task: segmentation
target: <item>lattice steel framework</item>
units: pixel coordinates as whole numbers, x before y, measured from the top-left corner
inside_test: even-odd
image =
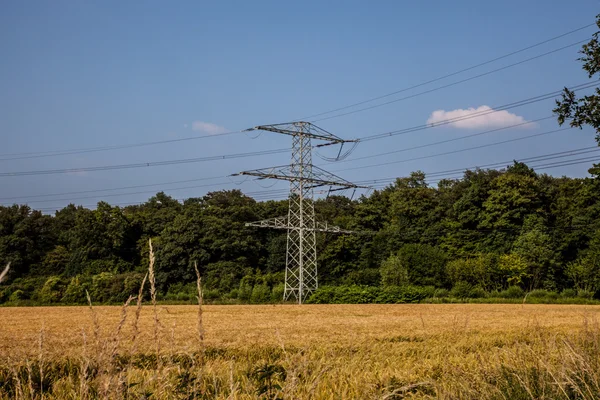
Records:
[[[246,175],[255,176],[261,179],[275,179],[290,181],[289,209],[287,217],[274,218],[246,224],[252,226],[287,230],[287,242],[284,300],[296,300],[300,305],[318,288],[317,265],[316,232],[353,233],[315,220],[314,203],[314,189],[318,187],[329,186],[332,191],[364,187],[353,184],[317,167],[312,164],[312,150],[311,139],[325,141],[314,147],[320,147],[351,142],[342,139],[308,122],[295,122],[291,123],[260,126],[250,129],[269,131],[292,136],[292,155],[290,165],[242,172],[236,175]]]

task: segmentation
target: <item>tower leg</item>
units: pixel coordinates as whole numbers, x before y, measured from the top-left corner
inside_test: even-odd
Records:
[[[286,263],[284,300],[295,300],[301,305],[318,288],[315,223],[315,217],[313,199],[313,188],[305,181],[312,178],[312,150],[310,137],[303,135],[304,125],[298,125],[299,133],[293,137],[293,141],[291,171],[295,179],[291,180],[288,219],[289,226],[287,237]]]

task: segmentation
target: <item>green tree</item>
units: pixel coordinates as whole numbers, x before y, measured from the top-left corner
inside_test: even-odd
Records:
[[[519,255],[514,253],[512,254],[504,254],[499,257],[498,267],[503,275],[504,281],[506,286],[520,285],[523,281],[525,279],[529,276],[527,272],[528,268],[527,262]]]
[[[440,248],[425,244],[408,244],[401,247],[397,254],[400,263],[406,266],[408,270],[409,282],[414,285],[443,287],[447,286],[448,282],[445,266],[447,261],[445,253]]]
[[[593,127],[596,132],[596,140],[600,146],[600,88],[594,88],[594,94],[577,98],[575,92],[565,87],[562,95],[562,99],[556,101],[556,107],[553,111],[557,114],[559,124],[562,125],[568,120],[571,127],[581,128],[586,125]],[[600,32],[595,32],[590,41],[582,46],[580,52],[581,56],[578,60],[582,62],[582,67],[587,73],[589,78],[595,77],[600,71],[600,45],[599,38]],[[600,177],[600,164],[594,164],[594,166],[589,170],[590,174]],[[596,24],[600,29],[600,13],[596,18]]]
[[[405,265],[400,257],[396,255],[392,255],[382,263],[380,270],[381,278],[381,282],[383,286],[404,286],[409,284],[409,274],[407,266]]]

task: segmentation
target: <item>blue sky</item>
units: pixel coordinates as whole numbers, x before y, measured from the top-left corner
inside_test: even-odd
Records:
[[[215,2],[104,1],[0,2],[0,155],[74,149],[203,136],[207,138],[139,148],[17,160],[0,160],[0,173],[161,161],[291,147],[291,138],[270,133],[211,136],[215,132],[243,129],[260,124],[279,123],[327,111],[411,86],[488,60],[594,22],[599,2],[583,0],[569,3],[556,1],[452,2],[263,1]],[[429,148],[353,161],[357,158],[471,134],[506,124],[551,116],[552,99],[509,110],[492,119],[469,126],[445,126],[360,144],[347,162],[334,165],[316,158],[314,162],[349,180],[358,181],[403,176],[416,169],[431,172],[468,167],[586,147],[596,144],[591,130],[561,132],[482,149],[402,163],[397,161],[506,140],[557,129],[555,120],[546,120],[527,128],[509,129]],[[114,196],[120,193],[163,190],[177,199],[202,195],[211,190],[238,188],[250,193],[287,188],[285,183],[243,181],[224,177],[238,171],[289,163],[288,153],[257,157],[134,169],[35,176],[0,177],[0,195],[2,204],[30,202],[32,207],[50,210],[70,203],[89,205],[103,199],[113,203],[142,202],[153,193]],[[577,60],[579,45],[555,53],[481,78],[371,110],[316,122],[320,127],[348,139],[425,124],[436,110],[451,117],[471,108],[495,107],[588,81]],[[589,38],[594,31],[592,27],[500,61],[385,99],[391,100],[448,84]],[[209,177],[216,180],[105,192],[37,198],[27,196],[144,185]],[[556,175],[585,176],[592,162],[542,171]],[[172,188],[215,184],[215,186],[176,190]],[[390,162],[397,163],[376,167],[358,167]]]

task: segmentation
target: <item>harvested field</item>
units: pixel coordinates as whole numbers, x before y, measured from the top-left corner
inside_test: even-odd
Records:
[[[414,305],[333,305],[203,306],[201,331],[204,339],[199,338],[197,306],[157,306],[157,323],[151,306],[142,307],[135,341],[136,307],[68,307],[0,308],[0,398],[62,398],[337,398],[467,398],[478,399],[561,398],[594,399],[600,395],[599,353],[600,349],[599,306],[446,304],[438,305],[418,304]]]

